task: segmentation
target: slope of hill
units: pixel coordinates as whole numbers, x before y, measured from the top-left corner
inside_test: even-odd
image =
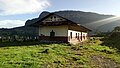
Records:
[[[94,43],[89,43],[76,45],[62,44],[45,44],[33,45],[29,46],[31,45],[11,46],[6,46],[11,44],[9,43],[3,46],[5,47],[0,47],[0,66],[3,68],[120,68],[120,55],[118,51],[112,48],[110,48],[106,46],[102,46],[95,42],[100,42],[98,41],[100,40],[95,40],[90,42],[94,42]],[[30,43],[29,41],[28,43]]]
[[[92,30],[92,33],[98,32],[101,31],[99,32],[104,32],[113,30],[113,28],[119,25],[120,25],[120,20],[119,18],[117,19],[116,20],[114,15],[106,15],[89,12],[77,11],[57,11],[55,12],[51,12],[61,16],[71,20],[84,26]],[[29,27],[29,25],[34,23],[38,21],[50,13],[50,12],[45,11],[41,13],[38,18],[32,19],[33,20],[28,20],[25,22],[25,26],[21,27],[19,27],[11,29],[0,29],[0,35],[4,35],[18,33],[16,34],[21,35],[21,33],[25,35],[29,35],[33,34],[34,35],[38,35],[38,33],[37,28],[31,27]]]
[[[110,32],[112,33],[108,33],[110,34],[103,39],[104,41],[104,43],[101,43],[104,45],[115,48],[119,49],[120,52],[120,37],[119,39],[120,35],[120,32]]]
[[[77,11],[55,11],[57,12],[52,12],[50,13],[54,13],[55,14],[63,17],[73,21],[74,22],[78,23],[90,29],[94,32],[101,31],[99,32],[104,32],[113,30],[113,28],[119,25],[120,25],[120,19],[116,17],[113,15],[106,15],[89,12]],[[30,20],[27,21],[26,24],[27,25],[33,24],[34,22],[38,21],[42,18],[49,14],[50,12],[46,12],[42,12],[40,16],[38,18]]]
[[[0,31],[0,36],[11,36],[15,35],[26,36],[37,36],[38,35],[38,31],[37,28],[26,26],[20,26],[22,27],[10,28],[12,29],[1,28]]]
[[[29,25],[34,23],[38,21],[44,17],[49,14],[49,12],[45,11],[41,13],[38,18],[33,19],[31,20],[27,20],[25,24],[25,26],[29,26]]]

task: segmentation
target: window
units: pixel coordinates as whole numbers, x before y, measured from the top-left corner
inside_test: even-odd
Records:
[[[52,19],[54,17],[50,17],[52,21]]]
[[[72,40],[72,32],[70,32],[70,37]]]
[[[76,34],[76,39],[77,37],[77,32]]]
[[[53,17],[56,18],[56,16]]]
[[[50,18],[52,22],[53,17],[50,17]]]
[[[81,42],[82,40],[82,31],[81,33]]]
[[[56,21],[56,16],[54,16],[54,21]]]
[[[79,41],[79,32],[78,34],[78,37],[77,37]]]
[[[85,39],[85,34],[83,34],[83,38]]]
[[[52,16],[50,17],[51,21],[56,21],[57,17],[56,16]]]
[[[50,38],[54,38],[55,34],[56,33],[52,30],[50,33]]]

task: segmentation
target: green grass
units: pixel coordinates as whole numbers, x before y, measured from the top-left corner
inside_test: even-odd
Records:
[[[120,55],[118,51],[117,53],[117,49],[109,48],[111,47],[103,46],[99,45],[98,41],[94,42],[95,43],[88,43],[76,45],[62,44],[42,44],[30,46],[13,46],[1,47],[0,50],[0,68],[47,68],[45,67],[52,68],[85,68],[99,68],[104,67],[109,68],[110,66],[110,64],[115,64],[112,66],[120,67]],[[103,61],[106,64],[105,66],[103,63]],[[97,45],[96,43],[97,42]]]

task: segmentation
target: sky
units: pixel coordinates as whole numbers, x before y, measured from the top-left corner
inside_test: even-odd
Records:
[[[62,10],[74,10],[78,11],[93,12],[101,14],[113,15],[120,16],[120,0],[0,0],[0,28],[11,28],[15,27],[24,26],[26,21],[29,19],[37,18],[40,14],[41,12],[46,11],[52,12]]]

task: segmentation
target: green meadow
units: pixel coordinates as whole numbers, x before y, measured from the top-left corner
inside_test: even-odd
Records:
[[[69,44],[41,44],[26,46],[27,45],[19,46],[8,46],[10,43],[9,44],[5,44],[5,46],[0,47],[0,68],[120,68],[120,54],[118,49],[102,45],[101,44],[100,46],[101,42],[100,40],[90,40],[92,41],[87,41],[87,42],[83,44],[83,43],[75,45]]]

